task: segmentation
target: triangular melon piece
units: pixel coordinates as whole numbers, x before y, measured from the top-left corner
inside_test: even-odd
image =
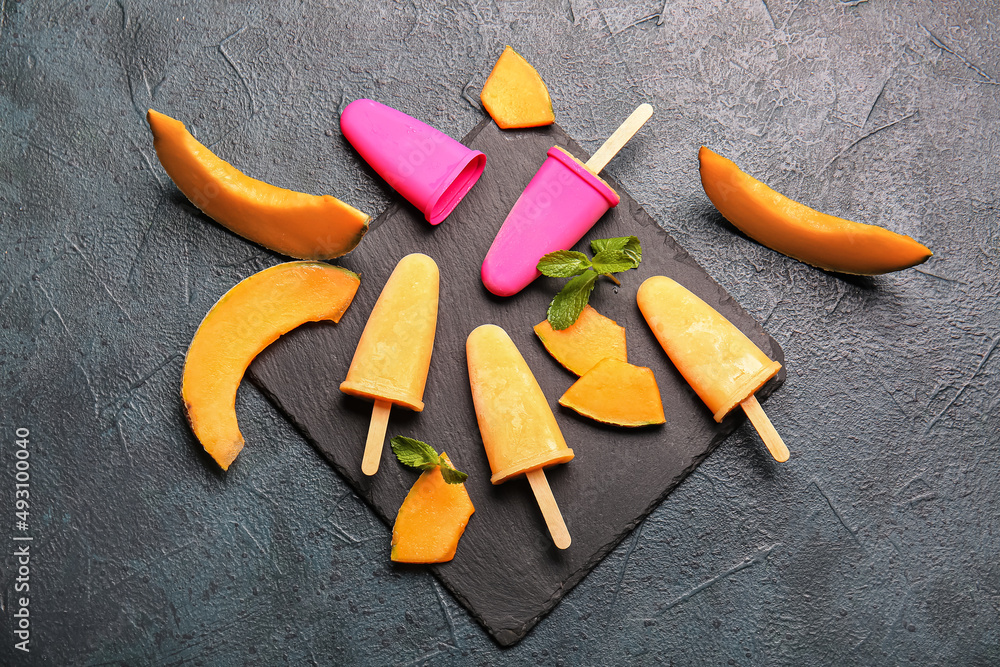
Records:
[[[627,427],[643,426],[664,423],[665,419],[659,390],[652,369],[635,366],[617,359],[607,358],[598,363],[571,386],[559,400],[560,404],[597,421]]]
[[[509,46],[506,46],[485,84],[481,93],[481,101],[484,107],[501,129],[536,127],[552,124],[554,120],[551,98],[543,81],[535,69]]]
[[[602,315],[587,304],[575,323],[563,330],[554,330],[547,319],[534,327],[535,332],[551,355],[561,364],[576,375],[583,375],[603,358],[612,358],[627,362],[626,336],[625,329],[609,318]]]
[[[476,511],[463,483],[450,484],[445,481],[440,470],[440,465],[423,472],[411,488],[398,511],[392,534],[391,560],[395,562],[412,563],[438,563],[452,560],[456,552],[458,543],[472,514]],[[443,457],[451,464],[450,459],[443,453]]]

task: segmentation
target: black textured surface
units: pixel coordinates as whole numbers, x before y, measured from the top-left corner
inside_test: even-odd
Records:
[[[585,162],[588,156],[558,126],[508,133],[486,120],[463,141],[488,156],[487,167],[477,185],[442,225],[428,226],[420,212],[405,203],[391,207],[373,223],[373,232],[341,263],[362,275],[362,284],[348,313],[337,325],[314,325],[288,334],[267,349],[250,368],[251,377],[389,525],[416,476],[397,464],[387,446],[378,475],[368,478],[359,469],[371,415],[371,403],[347,397],[336,386],[346,376],[356,344],[382,288],[400,257],[420,251],[434,258],[442,272],[439,317],[423,412],[417,416],[402,408],[391,411],[387,434],[414,437],[446,450],[456,466],[471,474],[466,484],[476,509],[454,561],[433,568],[441,581],[503,646],[516,642],[738,425],[741,413],[719,425],[668,360],[645,323],[634,298],[638,286],[650,275],[669,275],[708,301],[755,341],[773,360],[785,361],[779,346],[649,217],[618,183],[610,182],[622,199],[579,243],[586,250],[590,239],[636,235],[645,249],[641,267],[622,275],[620,289],[608,282],[595,287],[591,305],[626,328],[630,362],[654,369],[668,421],[661,426],[633,430],[602,426],[558,405],[557,400],[576,378],[548,355],[532,330],[565,280],[539,279],[514,297],[500,298],[488,293],[479,279],[480,264],[505,216],[555,144],[567,148]],[[469,385],[465,348],[468,333],[485,322],[497,324],[509,332],[549,400],[567,442],[577,457],[568,464],[548,469],[547,476],[574,542],[568,550],[560,551],[551,542],[527,480],[521,477],[497,487],[490,484],[491,471],[482,447]],[[784,380],[784,370],[757,394],[762,400]]]
[[[1000,12],[995,1],[710,0],[525,3],[197,2],[0,0],[0,422],[1,664],[72,665],[415,664],[993,665],[1000,662],[1000,293],[1000,145]],[[788,464],[773,464],[742,425],[516,646],[502,650],[424,569],[394,570],[385,559],[386,527],[249,382],[236,404],[249,445],[226,476],[215,471],[185,426],[177,397],[184,350],[204,313],[233,283],[283,259],[243,241],[202,217],[174,189],[154,157],[143,115],[149,105],[187,121],[202,141],[255,177],[311,192],[327,192],[372,213],[386,209],[390,195],[339,136],[339,108],[356,97],[376,97],[457,137],[485,118],[474,104],[486,75],[507,42],[525,56],[548,82],[559,124],[591,153],[625,113],[647,100],[658,112],[607,171],[775,338],[786,354],[788,378],[766,408],[793,451]],[[872,279],[843,279],[787,259],[738,235],[716,215],[697,182],[696,152],[703,142],[786,194],[828,212],[910,234],[936,252],[922,267]],[[15,602],[13,430],[31,430],[32,653],[15,652],[11,631]]]

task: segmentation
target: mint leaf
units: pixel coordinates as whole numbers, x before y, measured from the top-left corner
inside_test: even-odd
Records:
[[[630,256],[623,250],[605,250],[595,254],[593,261],[593,268],[598,274],[603,274],[626,271],[630,269],[635,268],[636,264]]]
[[[642,259],[642,250],[640,242],[638,238],[634,236],[629,236],[627,239],[623,252],[634,260],[634,266],[631,268],[637,268]]]
[[[445,482],[449,484],[458,484],[462,483],[468,478],[467,474],[456,469],[445,459],[444,455],[440,455],[439,460],[440,468],[442,476]]]
[[[575,322],[587,304],[598,274],[592,270],[587,270],[582,274],[572,278],[554,298],[548,309],[547,318],[554,330],[562,330],[567,328]]]
[[[391,447],[399,462],[405,465],[423,470],[430,470],[439,466],[444,480],[450,484],[463,483],[469,475],[456,469],[449,463],[444,455],[440,455],[428,444],[419,440],[403,436],[393,436],[390,441]]]
[[[591,241],[591,251],[595,256],[606,251],[623,251],[628,241],[634,237],[615,237],[606,239],[596,239]]]
[[[439,464],[438,455],[434,448],[424,442],[404,436],[393,436],[390,441],[391,448],[399,461],[404,465],[425,470],[433,468]]]
[[[595,262],[597,262],[599,257],[605,253],[614,253],[618,252],[622,253],[633,261],[633,266],[628,268],[636,268],[641,260],[642,256],[641,245],[638,238],[634,236],[618,237],[607,239],[599,239],[591,241],[591,249],[595,257]]]
[[[617,285],[622,284],[612,274],[637,268],[642,258],[641,244],[636,236],[592,240],[590,245],[594,257],[592,262],[583,253],[565,250],[547,254],[538,262],[537,269],[545,275],[552,277],[573,277],[555,297],[549,305],[547,318],[553,329],[558,330],[566,329],[574,323],[587,304],[598,275],[606,276]]]
[[[591,266],[590,260],[581,252],[565,250],[561,250],[544,255],[537,264],[537,268],[543,275],[551,277],[568,277],[578,275]]]

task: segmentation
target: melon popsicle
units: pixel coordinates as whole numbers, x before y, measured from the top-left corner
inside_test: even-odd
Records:
[[[753,394],[781,370],[781,363],[772,360],[736,327],[708,304],[675,281],[665,276],[653,276],[643,282],[637,293],[638,306],[658,341],[681,374],[711,411],[716,422],[721,422],[726,415],[738,406],[743,408],[775,459],[781,463],[789,458],[788,451]]]
[[[619,195],[597,175],[648,119],[654,111],[649,104],[641,104],[585,164],[557,146],[549,149],[547,158],[518,199],[505,219],[484,260],[481,271],[482,281],[489,291],[499,296],[513,296],[541,275],[536,268],[541,257],[551,252],[572,248],[610,208],[620,203]]]
[[[355,352],[347,377],[339,387],[344,393],[374,400],[373,412],[361,468],[366,475],[374,475],[378,469],[391,405],[403,406],[418,412],[424,409],[423,396],[435,337],[438,307],[439,271],[434,259],[420,253],[404,256],[397,264],[385,285],[369,317]]]
[[[466,348],[470,382],[477,419],[492,473],[491,482],[497,485],[524,473],[527,477],[557,548],[564,549],[570,545],[571,539],[543,471],[544,467],[570,461],[574,456],[573,450],[568,448],[544,394],[514,343],[503,329],[488,323],[477,328],[468,335]]]

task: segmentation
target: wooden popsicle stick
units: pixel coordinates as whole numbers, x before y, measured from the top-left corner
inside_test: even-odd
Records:
[[[769,451],[775,460],[779,462],[786,462],[789,457],[789,451],[754,395],[752,394],[740,404]]]
[[[553,541],[559,549],[567,549],[571,543],[571,538],[559,508],[553,496],[543,469],[539,468],[525,473],[528,479]]]
[[[361,467],[364,474],[370,476],[375,475],[379,467],[391,405],[391,401],[375,400]]]
[[[586,163],[586,167],[596,174],[603,170],[608,163],[624,146],[651,116],[654,108],[648,103],[643,103],[632,113],[591,157]]]

